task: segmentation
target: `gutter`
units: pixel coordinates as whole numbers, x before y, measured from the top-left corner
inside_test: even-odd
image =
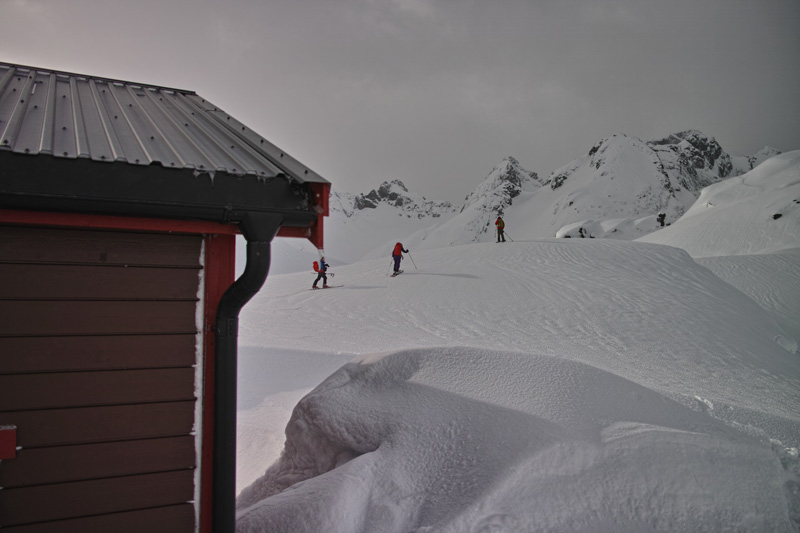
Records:
[[[237,373],[238,315],[246,303],[259,291],[267,277],[271,260],[270,243],[280,228],[283,218],[279,215],[245,213],[240,225],[247,244],[247,259],[244,272],[228,289],[221,298],[216,315],[214,422],[213,448],[212,529],[214,533],[232,533],[235,529],[235,504],[237,413]]]

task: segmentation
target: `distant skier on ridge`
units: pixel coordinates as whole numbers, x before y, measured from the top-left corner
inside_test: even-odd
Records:
[[[497,228],[497,242],[505,242],[504,230],[505,224],[501,216],[498,216],[496,220],[495,224]]]
[[[400,263],[403,258],[402,253],[409,253],[409,250],[404,248],[401,242],[397,242],[392,253],[392,256],[394,260],[394,276],[398,275],[401,272],[400,267]]]

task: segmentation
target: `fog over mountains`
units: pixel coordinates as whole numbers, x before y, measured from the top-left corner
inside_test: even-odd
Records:
[[[494,222],[499,213],[505,218],[508,238],[522,240],[559,237],[635,239],[661,228],[657,216],[663,214],[667,225],[678,219],[694,204],[703,188],[726,179],[744,174],[780,151],[766,147],[751,155],[733,155],[725,151],[714,138],[696,130],[690,130],[648,141],[620,133],[600,140],[586,152],[544,178],[525,168],[511,155],[501,160],[459,205],[431,200],[412,192],[398,179],[387,181],[365,194],[333,190],[330,200],[331,214],[325,221],[326,258],[333,266],[387,256],[394,242],[401,241],[412,251],[495,240]],[[319,254],[309,243],[298,239],[276,239],[273,243],[272,275],[307,270]],[[243,254],[240,250],[236,268],[243,269]]]

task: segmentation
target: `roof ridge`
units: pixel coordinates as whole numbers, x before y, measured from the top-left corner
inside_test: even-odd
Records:
[[[195,91],[159,85],[136,82],[100,76],[90,75],[54,69],[25,65],[0,61],[0,67],[9,67],[16,70],[34,72],[53,74],[60,76],[72,77],[109,83],[129,85],[135,87],[177,92],[187,94],[197,94]]]

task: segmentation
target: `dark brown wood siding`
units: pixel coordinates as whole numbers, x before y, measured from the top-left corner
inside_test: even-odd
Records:
[[[195,436],[197,316],[202,236],[0,225],[0,423],[17,425],[17,457],[0,463],[0,527],[4,531],[34,532],[109,531],[195,531],[194,505],[197,456]]]

